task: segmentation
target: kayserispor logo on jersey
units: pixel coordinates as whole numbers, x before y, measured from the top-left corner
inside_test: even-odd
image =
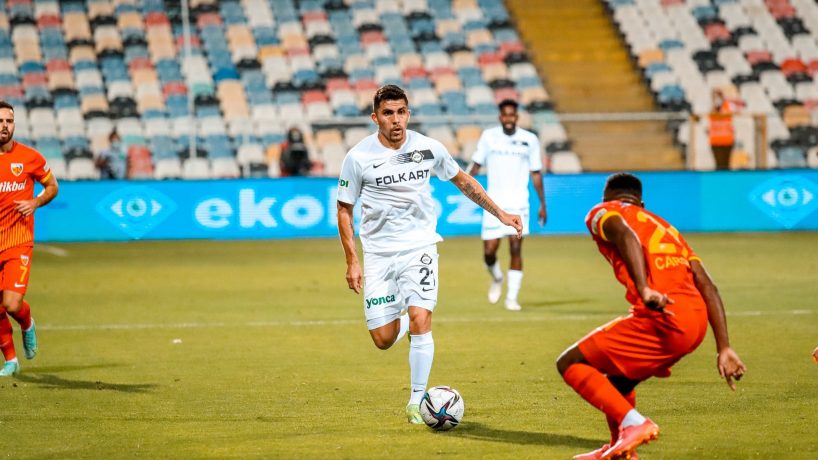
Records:
[[[14,176],[19,176],[23,173],[24,167],[22,163],[11,163],[10,166],[11,171]]]

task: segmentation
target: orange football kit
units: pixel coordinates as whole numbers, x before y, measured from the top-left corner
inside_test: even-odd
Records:
[[[15,141],[12,150],[0,156],[0,289],[14,291],[24,294],[27,289],[30,271],[34,231],[34,215],[24,216],[16,209],[15,201],[32,199],[34,195],[34,181],[45,183],[51,174],[44,158],[35,150]]]
[[[589,363],[604,373],[639,381],[652,377],[666,377],[670,375],[672,365],[698,347],[707,332],[708,316],[705,302],[695,285],[689,262],[698,258],[679,232],[660,217],[640,207],[619,201],[609,201],[597,205],[587,214],[586,223],[599,250],[612,266],[617,280],[627,288],[626,298],[631,305],[630,314],[616,319],[590,333],[578,342],[578,347]],[[621,216],[638,237],[645,255],[647,280],[650,287],[665,294],[676,303],[666,305],[664,312],[650,310],[645,306],[630,277],[625,263],[613,243],[609,242],[603,230],[603,225],[607,219],[616,215]]]

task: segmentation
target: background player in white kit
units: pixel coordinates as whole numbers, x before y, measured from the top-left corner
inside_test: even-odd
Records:
[[[438,296],[438,258],[436,243],[443,240],[436,232],[437,216],[429,182],[432,172],[443,180],[450,180],[469,198],[494,215],[505,224],[522,231],[520,216],[507,213],[495,204],[477,181],[461,170],[443,145],[436,140],[406,129],[410,115],[407,96],[401,88],[387,84],[376,91],[373,101],[372,120],[378,125],[378,131],[364,139],[349,151],[342,164],[337,196],[339,234],[347,262],[346,278],[349,288],[359,294],[363,285],[365,317],[372,340],[379,349],[388,349],[409,330],[411,343],[409,353],[411,392],[406,414],[410,423],[423,424],[419,411],[419,404],[425,392],[434,355],[434,343],[431,330],[431,318]],[[363,274],[356,250],[353,221],[353,206],[360,197],[362,214],[359,231],[364,253],[364,270]]]
[[[547,219],[546,203],[541,173],[542,165],[539,140],[534,133],[517,127],[518,105],[515,100],[505,99],[498,104],[500,125],[484,131],[480,137],[470,170],[470,175],[477,175],[482,165],[487,168],[489,196],[506,212],[520,215],[523,223],[523,236],[529,234],[529,175],[539,198],[538,222],[543,226]],[[481,234],[484,244],[484,260],[492,279],[488,294],[489,303],[498,303],[502,291],[503,273],[498,264],[496,255],[502,237],[509,236],[510,261],[505,308],[517,312],[521,309],[517,298],[523,277],[521,248],[523,243],[516,229],[505,225],[490,213],[484,212]]]

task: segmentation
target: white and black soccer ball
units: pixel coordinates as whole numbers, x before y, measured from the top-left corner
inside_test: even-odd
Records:
[[[463,399],[457,390],[446,386],[436,386],[429,389],[425,394],[423,399],[420,404],[420,414],[426,424],[432,429],[438,431],[444,431],[452,429],[460,423],[464,414],[465,407]]]

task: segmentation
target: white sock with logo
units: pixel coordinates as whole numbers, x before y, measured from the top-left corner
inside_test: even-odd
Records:
[[[520,289],[523,276],[523,272],[520,270],[509,270],[508,273],[507,299],[516,301]]]
[[[499,266],[499,264],[496,260],[493,265],[486,265],[487,270],[492,277],[495,282],[502,281],[503,277],[503,273]]]
[[[404,313],[404,314],[400,316],[399,321],[400,321],[399,330],[398,334],[394,342],[395,343],[399,342],[402,338],[407,332],[409,328],[409,317],[408,313]]]
[[[409,353],[409,358],[411,382],[411,392],[409,404],[419,404],[424,396],[428,381],[432,365],[434,354],[434,341],[431,331],[424,334],[418,335],[411,335],[411,339]]]
[[[643,416],[634,408],[629,411],[625,416],[620,424],[620,427],[624,428],[624,427],[640,425],[646,421],[646,418]]]

